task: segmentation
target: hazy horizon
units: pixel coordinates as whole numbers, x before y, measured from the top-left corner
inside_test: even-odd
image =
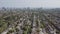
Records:
[[[0,0],[0,7],[7,7],[11,8],[9,7],[18,8],[24,8],[28,7],[33,8],[42,8],[40,7],[45,8],[60,8],[60,0]]]

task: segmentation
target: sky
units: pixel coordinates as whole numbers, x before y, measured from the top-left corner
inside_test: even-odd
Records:
[[[37,8],[41,7],[46,8],[60,8],[60,0],[0,0],[0,7],[13,7],[22,8],[26,7]]]

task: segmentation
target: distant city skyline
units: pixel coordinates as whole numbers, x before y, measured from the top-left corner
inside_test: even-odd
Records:
[[[25,7],[37,8],[41,7],[44,8],[60,8],[60,0],[0,0],[0,7],[7,7],[11,8],[9,7],[20,8],[27,8]]]

